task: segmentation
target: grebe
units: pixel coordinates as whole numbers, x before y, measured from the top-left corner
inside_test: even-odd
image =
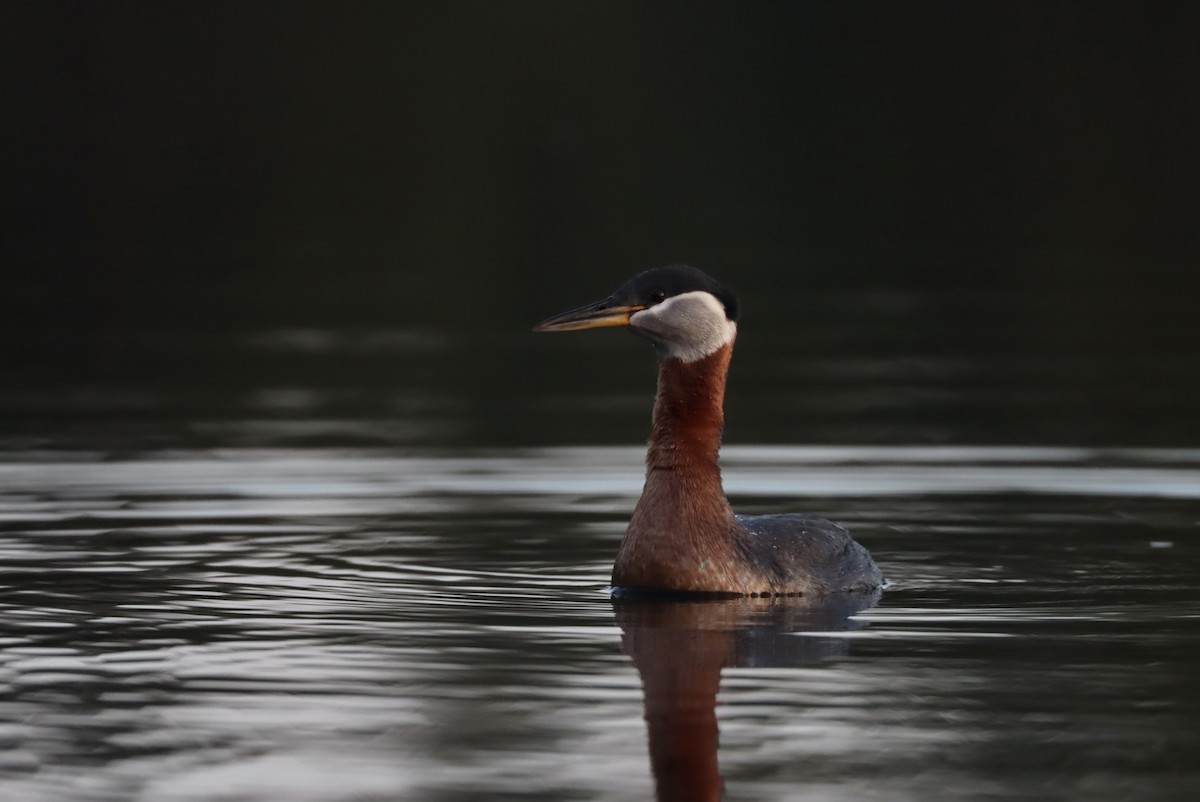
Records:
[[[605,299],[547,319],[533,329],[539,332],[570,331],[602,327],[626,327],[654,343],[658,356],[658,379],[647,458],[646,482],[620,546],[611,578],[617,592],[711,593],[741,595],[813,595],[877,589],[883,577],[868,552],[841,527],[825,519],[793,514],[735,516],[722,487],[718,458],[723,425],[723,405],[726,377],[737,329],[738,303],[732,291],[696,268],[678,265],[651,269],[635,276]]]

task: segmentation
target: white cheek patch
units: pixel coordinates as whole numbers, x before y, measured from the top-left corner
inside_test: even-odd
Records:
[[[709,292],[693,291],[669,298],[657,305],[631,315],[630,325],[653,340],[667,356],[690,362],[706,357],[733,340],[736,334],[736,324],[727,318],[723,304]]]

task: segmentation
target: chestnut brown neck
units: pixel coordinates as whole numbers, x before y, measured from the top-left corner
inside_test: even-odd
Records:
[[[670,358],[659,358],[658,386],[647,460],[648,470],[653,471],[658,469],[691,473],[711,473],[719,479],[717,460],[723,428],[723,405],[727,372],[732,353],[732,343],[728,343],[707,357],[691,362]]]
[[[726,376],[732,352],[732,341],[708,356],[690,363],[666,357],[659,361],[658,388],[648,452],[646,482],[617,557],[613,578],[617,586],[680,590],[706,590],[729,583],[729,578],[717,575],[736,562],[730,536],[737,526],[722,487],[718,460],[723,424],[723,405]]]

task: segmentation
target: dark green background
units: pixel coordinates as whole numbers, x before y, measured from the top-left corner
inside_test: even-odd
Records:
[[[644,429],[652,360],[620,335],[535,338],[527,330],[539,318],[606,293],[638,269],[681,260],[703,267],[739,290],[745,315],[731,396],[731,435],[742,441],[959,442],[1198,445],[1200,202],[1200,7],[1193,3],[1076,2],[934,3],[623,3],[551,2],[397,3],[8,3],[0,13],[4,92],[2,221],[4,376],[0,415],[11,442],[76,446],[107,425],[123,433],[101,442],[197,442],[195,421],[274,417],[407,420],[406,442],[446,444],[637,440]],[[253,408],[265,387],[320,390],[283,411]],[[263,331],[318,331],[328,345],[261,347]]]

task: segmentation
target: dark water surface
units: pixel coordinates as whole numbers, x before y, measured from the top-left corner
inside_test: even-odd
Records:
[[[0,797],[8,801],[99,800],[651,799],[653,754],[662,799],[699,799],[723,777],[729,799],[1190,799],[1197,785],[1200,588],[1200,451],[1031,448],[728,447],[727,488],[741,510],[817,510],[849,525],[893,581],[876,608],[815,610],[757,600],[684,604],[611,602],[605,590],[610,559],[640,484],[640,450],[599,446],[495,451],[245,448],[187,450],[118,456],[78,451],[9,453],[0,467],[0,558],[4,561],[0,666]]]
[[[1193,756],[1200,750],[1200,450],[1196,415],[1198,353],[1189,339],[1159,344],[1151,333],[1120,348],[1121,333],[1054,339],[1046,317],[1027,342],[985,326],[954,328],[956,303],[886,301],[869,293],[827,298],[830,311],[793,317],[767,303],[741,328],[728,399],[725,486],[740,512],[817,512],[846,524],[873,553],[891,582],[883,597],[821,606],[753,600],[680,604],[613,602],[606,589],[611,560],[638,491],[655,366],[644,344],[614,333],[537,338],[516,322],[493,334],[447,328],[156,328],[44,344],[0,392],[0,791],[3,802],[267,802],[301,800],[692,800],[717,798],[753,800],[970,799],[1191,800],[1200,779]],[[975,304],[982,313],[1036,309],[1041,301],[1001,298]]]

